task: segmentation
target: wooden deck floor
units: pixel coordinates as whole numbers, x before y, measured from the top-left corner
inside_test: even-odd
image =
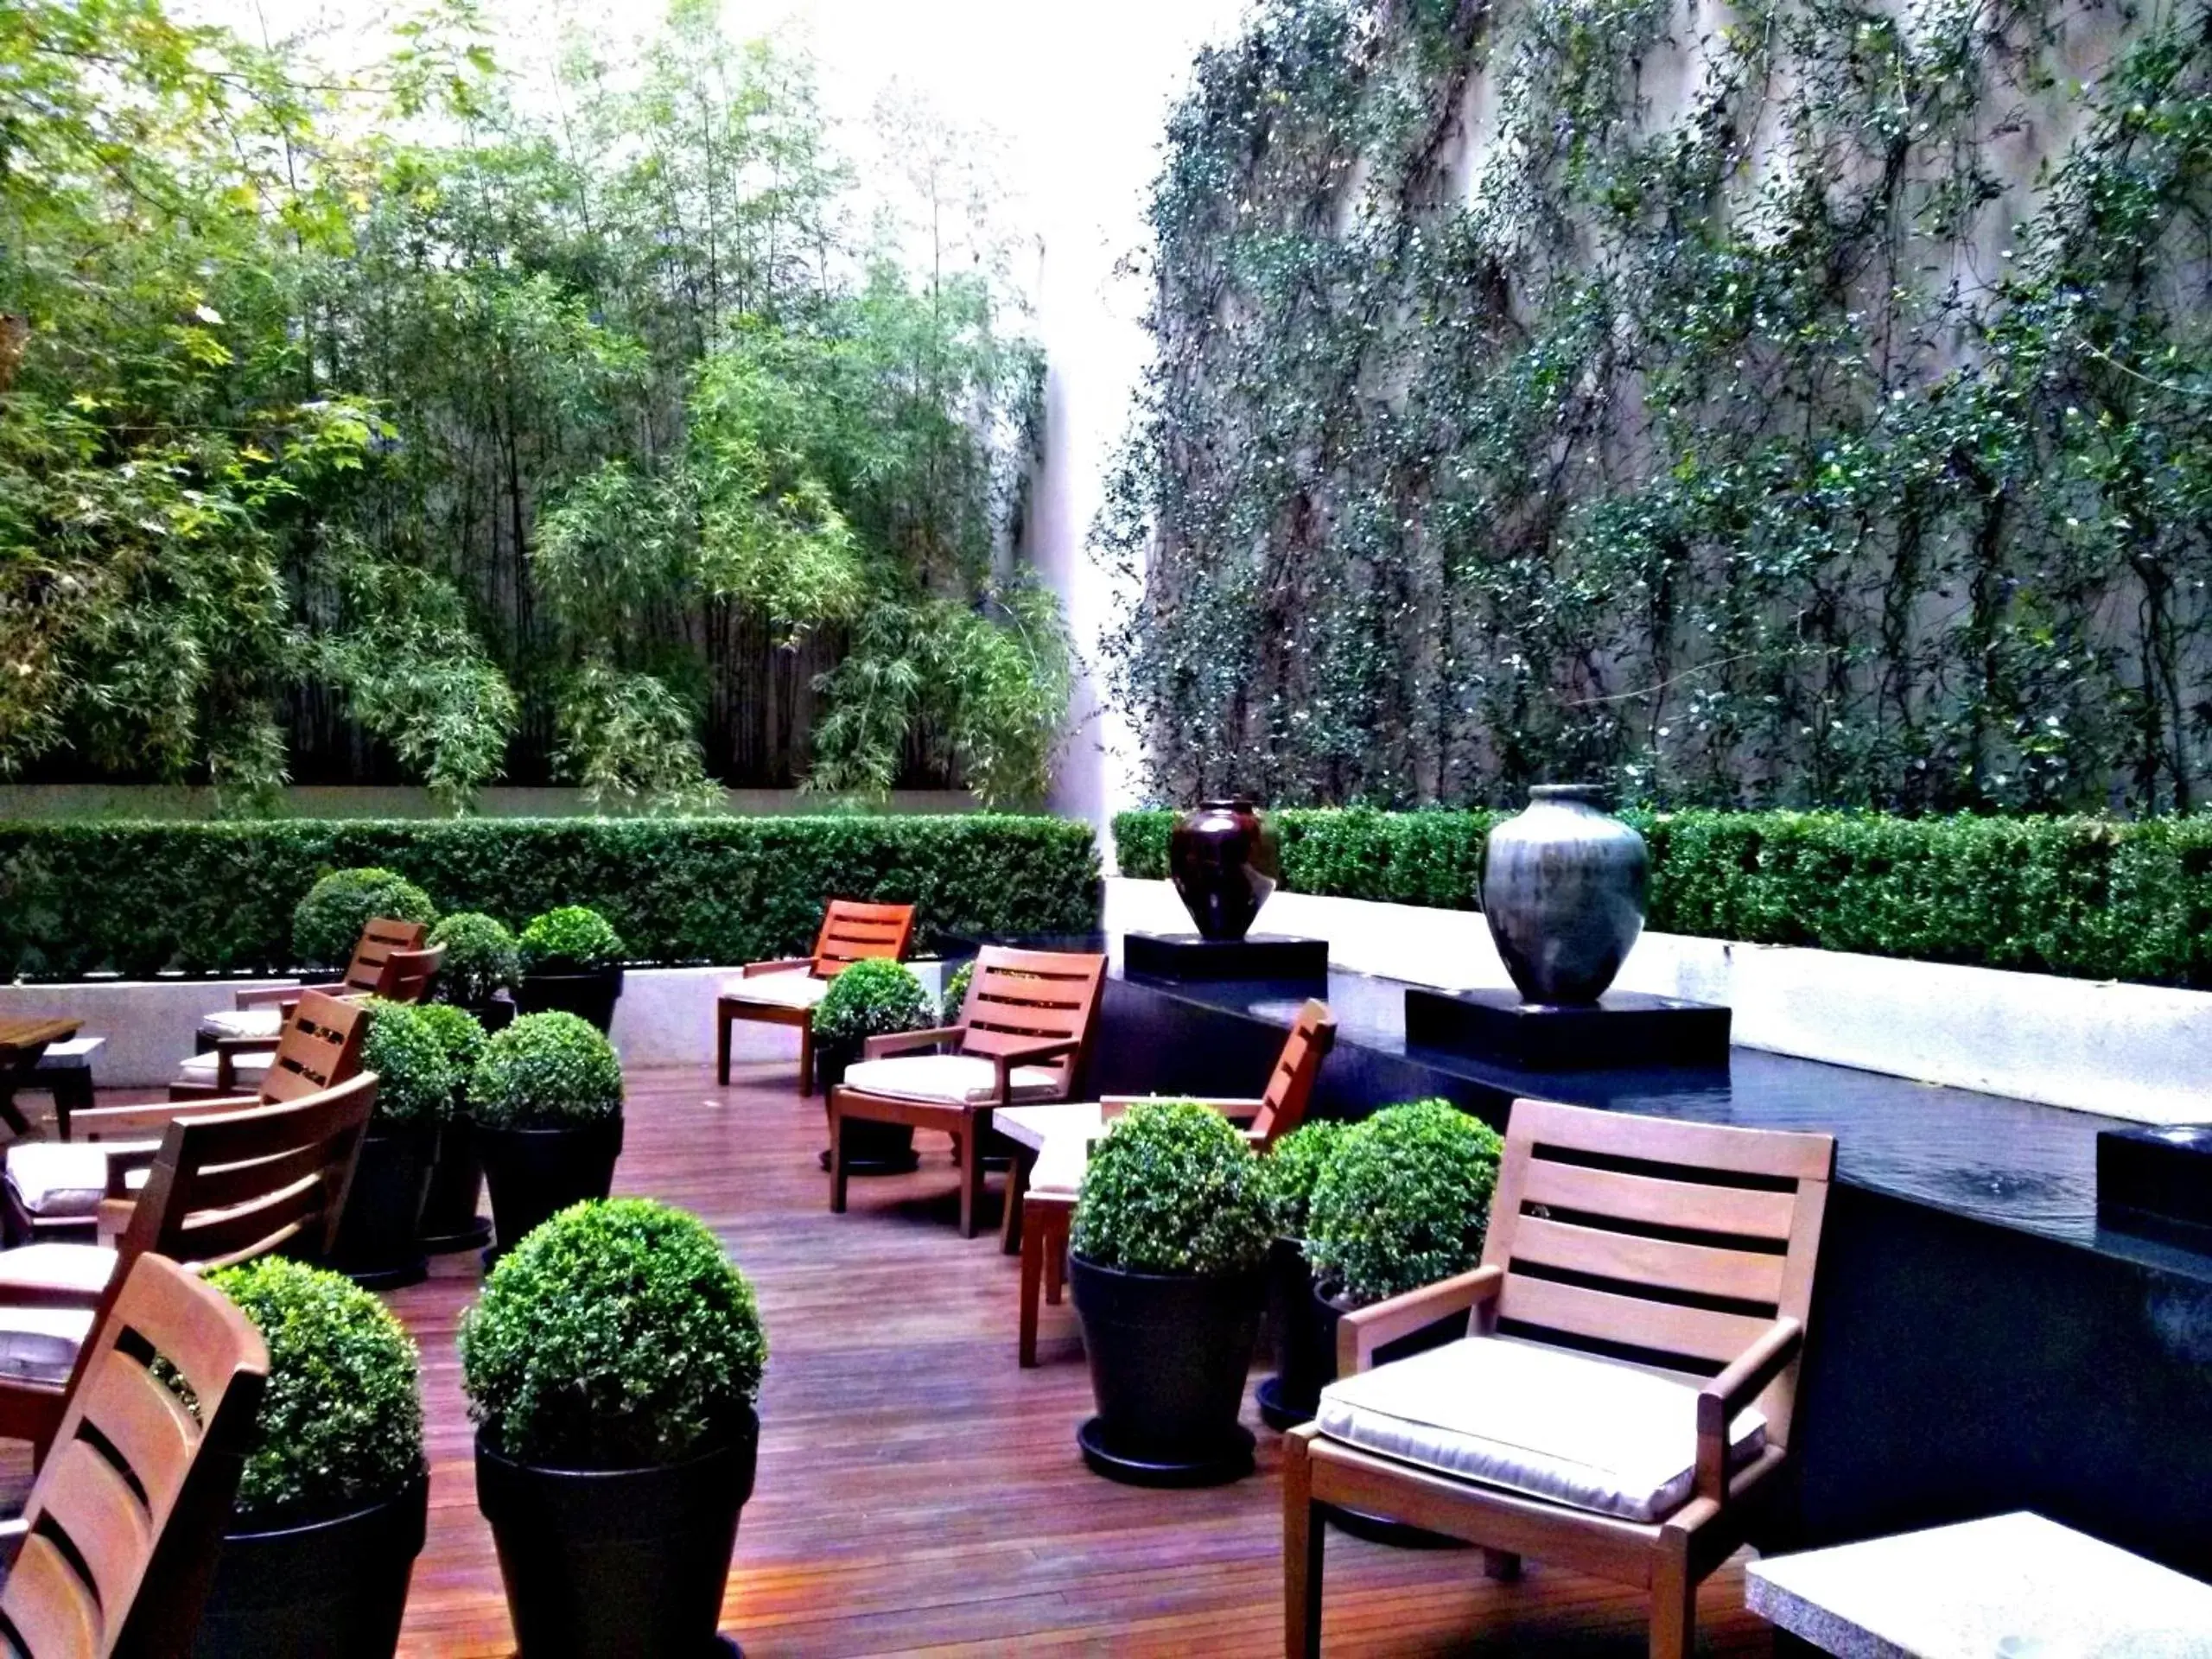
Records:
[[[1046,1308],[1041,1368],[1024,1373],[1015,1364],[1015,1266],[988,1236],[963,1243],[953,1230],[951,1173],[942,1139],[922,1136],[926,1160],[914,1176],[855,1183],[849,1214],[833,1217],[814,1156],[823,1141],[822,1107],[795,1096],[793,1066],[757,1064],[725,1090],[703,1070],[633,1074],[617,1191],[674,1202],[704,1217],[756,1283],[771,1341],[758,1488],[741,1520],[723,1623],[751,1656],[937,1653],[1275,1655],[1281,1651],[1277,1438],[1259,1426],[1259,1472],[1225,1489],[1168,1493],[1116,1486],[1085,1471],[1072,1440],[1091,1402],[1069,1310]],[[1489,1584],[1470,1554],[1395,1551],[1331,1534],[1325,1649],[1333,1654],[1642,1655],[1641,1598],[1537,1562],[1516,1586]],[[415,1655],[505,1656],[512,1646],[490,1535],[475,1507],[470,1439],[453,1344],[456,1315],[475,1294],[474,1257],[434,1258],[432,1279],[391,1298],[422,1344],[433,1474],[429,1541],[414,1578],[402,1650]],[[1709,1583],[1701,1601],[1707,1653],[1762,1656],[1771,1650],[1764,1625],[1741,1611],[1741,1573],[1732,1567]]]

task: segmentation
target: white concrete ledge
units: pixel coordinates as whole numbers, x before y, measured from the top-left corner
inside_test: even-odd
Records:
[[[1619,980],[1621,987],[1729,1006],[1737,1044],[1925,1081],[2149,1122],[2212,1122],[2212,993],[1915,962],[1846,953],[1647,933],[1631,955]],[[1337,967],[1452,988],[1510,985],[1480,913],[1287,893],[1271,899],[1257,925],[1262,931],[1328,938]],[[1116,877],[1106,880],[1107,930],[1189,931],[1190,922],[1168,883]]]

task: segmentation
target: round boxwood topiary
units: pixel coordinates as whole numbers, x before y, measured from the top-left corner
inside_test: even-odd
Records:
[[[439,978],[439,995],[442,1001],[475,1007],[489,1002],[499,990],[512,988],[520,980],[521,961],[517,938],[503,923],[482,912],[463,912],[446,916],[429,934],[429,943],[447,948]]]
[[[293,944],[296,953],[306,964],[333,968],[343,968],[350,960],[362,929],[370,919],[381,917],[429,925],[438,920],[437,909],[424,891],[392,870],[372,867],[337,870],[319,879],[296,907],[293,920]]]
[[[1272,1233],[1258,1159],[1246,1140],[1219,1112],[1191,1101],[1147,1101],[1133,1105],[1114,1122],[1092,1152],[1072,1220],[1071,1249],[1096,1266],[1141,1274],[1207,1275],[1245,1271],[1264,1259]]]
[[[621,962],[627,947],[611,925],[596,911],[584,905],[557,907],[534,918],[524,929],[517,942],[524,971],[551,975],[586,973]]]
[[[454,1092],[456,1102],[464,1097],[468,1080],[488,1040],[483,1026],[474,1014],[461,1007],[442,1003],[418,1005],[416,1012],[422,1022],[439,1040],[454,1071]]]
[[[368,1024],[361,1051],[361,1069],[378,1074],[374,1116],[378,1126],[394,1128],[443,1122],[450,1111],[461,1078],[447,1040],[423,1007],[373,998],[368,1005]]]
[[[470,1117],[481,1127],[497,1129],[566,1128],[604,1121],[620,1112],[623,1081],[616,1052],[606,1037],[584,1020],[566,1012],[550,1011],[518,1017],[507,1029],[488,1038],[467,1083]]]
[[[767,1357],[766,1343],[752,1287],[697,1218],[650,1200],[624,1198],[574,1205],[529,1234],[495,1267],[461,1329],[461,1357],[471,1413],[493,1448],[524,1464],[575,1469],[639,1468],[675,1463],[712,1448],[736,1427],[754,1400]]]
[[[397,1496],[423,1468],[423,1429],[416,1344],[380,1300],[340,1274],[274,1256],[220,1270],[209,1278],[258,1328],[270,1351],[270,1370],[234,1505],[232,1530],[268,1530],[329,1519]]]
[[[1306,1236],[1306,1252],[1326,1293],[1359,1306],[1384,1300],[1469,1269],[1479,1260],[1503,1145],[1497,1133],[1441,1098],[1387,1107],[1344,1136],[1313,1188]]]
[[[976,965],[973,960],[963,964],[946,982],[941,998],[940,1018],[943,1025],[950,1026],[959,1023],[963,1013],[966,996],[973,978]]]
[[[927,990],[917,976],[902,963],[885,959],[863,959],[845,968],[832,981],[811,1015],[813,1033],[818,1040],[852,1041],[871,1036],[920,1029],[928,1024],[932,1014]]]
[[[1281,1237],[1303,1241],[1307,1230],[1309,1206],[1313,1188],[1352,1126],[1336,1121],[1319,1120],[1307,1122],[1275,1141],[1261,1160],[1262,1183],[1274,1233]]]

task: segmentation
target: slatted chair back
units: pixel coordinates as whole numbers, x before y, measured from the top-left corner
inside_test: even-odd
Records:
[[[377,994],[385,1001],[414,1004],[424,1001],[441,969],[447,946],[441,944],[416,950],[393,951],[385,963],[385,988]]]
[[[390,963],[395,954],[421,950],[427,931],[423,924],[378,917],[366,922],[345,974],[340,995],[373,995],[390,997],[393,972]]]
[[[163,1256],[138,1257],[89,1342],[54,1445],[28,1499],[22,1548],[0,1594],[0,1624],[14,1651],[31,1659],[107,1659],[107,1656],[178,1656],[190,1653],[270,1365],[264,1343],[247,1318],[220,1293]],[[195,1415],[149,1362],[164,1359],[198,1402]]]
[[[813,953],[813,975],[821,978],[831,978],[855,962],[870,959],[904,960],[914,926],[914,905],[876,903],[833,899],[829,902]]]
[[[1644,1360],[1700,1376],[1714,1374],[1768,1332],[1777,1316],[1808,1322],[1815,1266],[1834,1160],[1834,1141],[1827,1135],[1754,1131],[1522,1100],[1511,1110],[1483,1261],[1504,1271],[1504,1283],[1484,1320],[1495,1331]],[[1787,1445],[1797,1368],[1793,1363],[1759,1398],[1770,1442]]]
[[[263,1102],[277,1103],[300,1099],[350,1079],[358,1072],[369,1013],[361,1002],[342,1001],[320,991],[305,992],[289,1014],[276,1052],[263,1078],[259,1092]]]
[[[1325,1003],[1310,998],[1300,1009],[1263,1093],[1262,1105],[1249,1124],[1251,1136],[1266,1146],[1296,1129],[1303,1122],[1322,1063],[1333,1046],[1337,1027],[1333,1014]]]
[[[1095,1025],[1107,958],[1100,955],[1034,951],[987,945],[978,953],[963,1008],[963,1052],[984,1056],[1013,1053],[1039,1042],[1072,1041],[1081,1046],[1079,1051],[1041,1064],[1052,1071],[1063,1094],[1071,1091]]]

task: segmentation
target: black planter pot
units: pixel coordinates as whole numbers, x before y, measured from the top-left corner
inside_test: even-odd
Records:
[[[424,1542],[429,1478],[425,1471],[397,1497],[333,1520],[277,1530],[226,1534],[219,1554],[207,1606],[193,1648],[195,1659],[260,1659],[276,1654],[293,1659],[389,1659],[397,1648],[413,1565]]]
[[[335,1268],[367,1288],[385,1288],[417,1282],[427,1274],[421,1234],[427,1192],[441,1137],[437,1125],[379,1126],[372,1124],[361,1146],[333,1251]]]
[[[604,1033],[610,1030],[615,1006],[622,992],[623,970],[619,965],[574,973],[526,973],[516,994],[515,1001],[522,1014],[565,1010],[583,1018]]]
[[[758,1445],[758,1421],[749,1414],[740,1434],[721,1448],[676,1465],[630,1471],[570,1471],[527,1466],[488,1448],[480,1434],[475,1450],[479,1506],[493,1529],[520,1659],[695,1659],[711,1652],[741,1510],[753,1490]]]
[[[1098,1414],[1078,1432],[1078,1445],[1093,1471],[1128,1484],[1181,1486],[1213,1484],[1239,1478],[1252,1469],[1253,1435],[1236,1421],[1257,1337],[1266,1269],[1208,1276],[1146,1274],[1104,1268],[1073,1255],[1069,1282],[1086,1347]]]
[[[1263,1421],[1280,1433],[1310,1420],[1317,1410],[1319,1390],[1335,1377],[1335,1313],[1315,1298],[1311,1268],[1299,1240],[1277,1238],[1271,1250],[1268,1264],[1268,1322],[1276,1373],[1259,1384],[1255,1395]]]
[[[563,1208],[582,1200],[608,1197],[614,1165],[623,1146],[623,1120],[619,1115],[604,1122],[575,1128],[549,1129],[509,1129],[475,1126],[475,1136],[490,1192],[496,1243],[486,1259],[493,1259]]]
[[[481,1248],[490,1242],[493,1230],[489,1217],[478,1212],[483,1185],[483,1167],[473,1127],[465,1119],[456,1118],[447,1125],[440,1137],[438,1153],[430,1174],[422,1221],[423,1249],[434,1254]]]
[[[912,1126],[855,1120],[844,1128],[848,1173],[860,1176],[906,1173],[918,1167],[919,1159],[913,1148]],[[861,1059],[866,1039],[817,1039],[814,1052],[815,1082],[826,1103],[830,1091],[842,1083],[848,1068]],[[824,1171],[830,1166],[830,1155],[826,1147],[818,1161]]]

